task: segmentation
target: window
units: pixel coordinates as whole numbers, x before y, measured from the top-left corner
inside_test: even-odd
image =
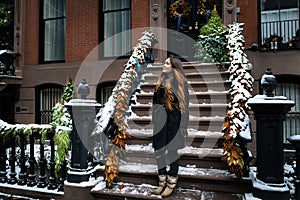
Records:
[[[103,30],[100,34],[100,42],[104,41],[103,46],[101,44],[100,55],[102,57],[114,57],[127,56],[130,54],[131,46],[131,31],[130,33],[131,25],[131,0],[104,0],[100,2],[100,30]]]
[[[299,0],[260,0],[261,20],[261,35],[260,39],[261,41],[261,45],[272,42],[278,42],[274,48],[280,48],[280,45],[288,44],[296,37],[296,32],[299,28]]]
[[[287,138],[288,138],[293,135],[299,134],[300,126],[300,84],[296,83],[280,82],[282,83],[278,83],[275,93],[276,96],[284,96],[291,100],[295,101],[295,105],[291,109],[291,111],[287,113],[287,117],[283,124],[284,138],[284,143],[288,143]],[[280,81],[280,79],[277,80]]]
[[[36,123],[41,124],[48,124],[52,122],[52,110],[55,105],[55,104],[59,102],[61,98],[63,90],[63,87],[59,85],[53,84],[45,84],[36,88]]]
[[[112,93],[112,91],[114,88],[116,84],[116,82],[108,82],[104,83],[98,84],[96,94],[96,98],[97,102],[101,104],[103,107],[104,105],[108,100]]]
[[[48,62],[60,62],[65,60],[65,41],[66,19],[66,11],[65,0],[41,0],[42,9],[41,36],[42,41],[41,42],[40,52],[41,54],[40,59],[41,57],[40,63]]]

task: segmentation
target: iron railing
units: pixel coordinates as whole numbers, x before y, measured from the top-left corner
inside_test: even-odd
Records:
[[[297,38],[297,30],[299,30],[299,19],[295,19],[291,20],[274,21],[266,22],[262,22],[261,25],[261,38],[260,38],[262,46],[267,49],[281,49],[296,48],[300,48],[300,39],[299,34]]]

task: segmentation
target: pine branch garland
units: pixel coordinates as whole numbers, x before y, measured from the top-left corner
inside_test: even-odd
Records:
[[[229,53],[231,64],[229,68],[230,76],[229,80],[232,82],[229,92],[231,97],[230,102],[226,112],[225,122],[223,123],[223,127],[222,131],[225,139],[223,143],[224,151],[224,155],[221,159],[226,162],[228,166],[229,171],[234,174],[240,179],[243,174],[244,162],[243,157],[243,153],[240,147],[237,143],[236,138],[241,137],[245,139],[251,138],[250,134],[249,121],[248,113],[250,110],[247,104],[248,99],[252,97],[254,79],[253,78],[248,71],[249,67],[249,61],[246,54],[244,52],[244,38],[241,34],[243,30],[243,24],[237,23],[229,26],[228,43]]]

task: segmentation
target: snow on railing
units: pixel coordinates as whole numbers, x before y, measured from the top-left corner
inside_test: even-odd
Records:
[[[47,124],[43,125],[35,124],[9,124],[0,119],[0,140],[1,144],[0,149],[0,183],[17,184],[21,186],[30,187],[46,188],[53,191],[62,192],[64,189],[64,181],[66,177],[66,162],[61,163],[60,167],[60,171],[56,171],[56,163],[55,159],[56,151],[57,150],[54,143],[55,135],[59,134],[70,133],[72,129],[62,126],[55,126]],[[48,174],[47,170],[49,164],[50,170]],[[46,145],[46,139],[50,142]],[[50,151],[46,152],[45,147]]]
[[[228,26],[229,27],[228,36],[228,45],[230,61],[230,66],[228,70],[230,73],[229,79],[232,83],[229,90],[230,94],[230,102],[226,112],[225,122],[224,122],[222,131],[224,134],[225,140],[223,144],[224,146],[224,154],[223,158],[227,163],[230,172],[236,174],[237,177],[241,177],[245,171],[248,157],[248,152],[244,144],[251,141],[251,137],[250,122],[248,114],[250,110],[246,103],[252,96],[254,78],[250,75],[251,65],[244,51],[245,40],[242,34],[244,23],[236,23]]]
[[[94,130],[93,135],[98,135],[105,134],[109,138],[113,144],[110,152],[107,158],[105,170],[105,176],[106,184],[108,188],[112,188],[112,184],[118,173],[117,166],[119,165],[119,161],[118,152],[125,149],[125,140],[131,137],[127,131],[128,127],[126,115],[126,111],[130,108],[129,107],[130,98],[136,89],[135,87],[138,83],[140,79],[140,76],[143,72],[143,67],[142,65],[146,63],[146,56],[144,55],[151,53],[151,49],[157,41],[157,39],[153,32],[149,31],[145,31],[139,40],[137,45],[133,48],[132,53],[128,61],[124,66],[124,70],[121,76],[113,90],[111,95],[105,105],[103,109],[101,109],[97,115],[99,119]]]

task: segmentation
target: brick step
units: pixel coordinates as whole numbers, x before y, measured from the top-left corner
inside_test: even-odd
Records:
[[[219,72],[215,72],[197,73],[189,73],[185,74],[188,81],[192,81],[190,82],[197,81],[201,81],[206,82],[219,80],[220,81],[225,81],[229,79],[229,72],[225,71],[223,72],[222,70],[221,72],[217,71]],[[154,83],[158,80],[157,79],[161,72],[157,71],[153,72],[155,73],[148,73],[144,74],[145,82],[150,83]]]
[[[197,148],[188,146],[184,148],[179,150],[178,152],[180,156],[180,166],[185,166],[192,165],[199,168],[205,168],[224,169],[228,169],[224,162],[221,161],[221,157],[223,156],[223,149],[203,148]],[[152,148],[152,144],[144,145],[132,145],[126,144],[126,152],[122,156],[122,160],[126,162],[133,163],[152,164],[156,164],[154,153],[154,149]]]
[[[195,92],[201,92],[218,91],[228,91],[230,87],[231,83],[230,81],[207,81],[203,82],[200,81],[196,82],[189,82],[189,90]],[[140,86],[143,92],[149,93],[154,91],[155,85],[154,83],[141,83]]]
[[[157,186],[148,184],[139,184],[139,185],[131,183],[125,182],[119,182],[115,183],[112,189],[105,189],[105,181],[100,181],[91,191],[91,192],[95,198],[95,200],[99,199],[114,200],[125,200],[123,199],[132,200],[139,200],[143,199],[158,200],[163,198],[159,195],[153,195],[152,192]],[[193,189],[189,189],[177,188],[170,197],[164,199],[169,200],[186,200],[190,199],[190,200],[194,199],[201,200],[222,200],[226,199],[231,200],[240,200],[244,199],[242,194],[234,194],[222,192],[202,191]]]
[[[251,184],[250,178],[243,178],[239,180],[235,176],[230,174],[227,170],[220,169],[198,168],[193,166],[189,166],[185,167],[180,166],[178,176],[178,182],[177,187],[180,188],[219,192],[238,193],[240,194],[250,192]],[[128,182],[132,183],[136,185],[146,184],[157,185],[157,166],[152,164],[130,163],[121,163],[119,167],[119,174],[116,181],[119,182]],[[101,166],[97,171],[97,176],[103,176],[104,166]]]
[[[217,131],[221,132],[223,123],[224,123],[224,117],[198,117],[190,116],[189,123],[188,127],[191,128],[201,131]],[[141,129],[139,128],[146,129],[152,129],[153,125],[151,121],[151,116],[146,116],[144,117],[130,117],[128,120],[128,124],[131,130],[132,129]]]
[[[190,92],[190,103],[198,103],[200,104],[205,103],[209,104],[210,103],[222,103],[224,104],[229,102],[229,93],[226,91],[210,91],[208,92]],[[153,92],[147,92],[149,93],[142,92],[144,93],[139,93],[136,95],[137,99],[137,102],[143,104],[152,104]]]
[[[195,116],[203,117],[204,116],[225,116],[226,114],[226,108],[229,106],[226,104],[190,104],[189,107],[189,111],[190,115]],[[142,117],[143,116],[151,116],[152,114],[152,105],[148,104],[140,104],[138,105],[133,105],[131,106],[131,110],[138,116]]]

